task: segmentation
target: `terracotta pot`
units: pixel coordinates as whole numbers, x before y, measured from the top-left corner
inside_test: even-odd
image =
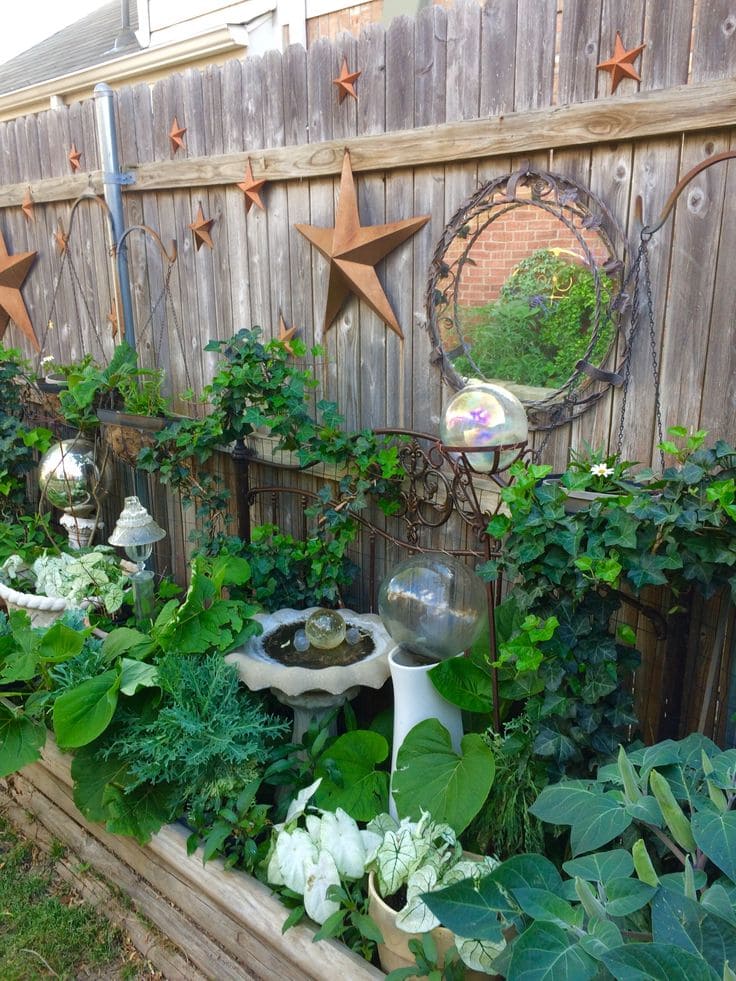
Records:
[[[395,923],[396,913],[379,895],[375,883],[374,872],[369,875],[369,914],[381,931],[385,943],[378,945],[379,960],[382,968],[386,973],[398,968],[409,967],[415,964],[415,959],[408,946],[409,942],[414,939],[420,940],[422,935],[408,933],[398,928]],[[439,966],[444,966],[444,958],[450,948],[454,943],[454,934],[444,927],[440,926],[430,932],[437,946]],[[465,981],[488,981],[488,977],[500,977],[465,968]],[[419,978],[411,977],[408,981],[419,981]]]

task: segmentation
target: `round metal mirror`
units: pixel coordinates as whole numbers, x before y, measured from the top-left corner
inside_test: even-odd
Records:
[[[623,248],[623,233],[604,204],[576,182],[561,176],[526,170],[499,178],[481,188],[451,219],[433,257],[427,294],[428,322],[444,377],[453,388],[461,388],[470,377],[499,383],[515,393],[527,407],[532,425],[562,424],[588,407],[621,377],[610,368],[619,325],[622,265],[614,243]]]

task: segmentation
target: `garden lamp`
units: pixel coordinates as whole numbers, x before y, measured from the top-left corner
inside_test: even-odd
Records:
[[[164,538],[166,533],[154,520],[136,496],[125,497],[124,507],[108,540],[111,545],[124,548],[127,555],[137,566],[137,571],[130,577],[133,587],[135,616],[139,623],[151,621],[153,616],[154,597],[153,582],[154,575],[152,571],[145,569],[145,563],[152,553],[154,543]]]

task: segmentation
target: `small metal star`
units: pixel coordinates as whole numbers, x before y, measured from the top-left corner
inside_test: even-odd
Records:
[[[188,225],[189,229],[193,231],[197,252],[203,245],[207,245],[211,249],[215,248],[209,231],[215,222],[212,218],[206,219],[204,216],[201,203],[200,203],[196,219]]]
[[[168,135],[171,143],[172,152],[176,153],[180,148],[185,150],[185,144],[183,137],[187,131],[187,127],[180,127],[176,115],[174,118]]]
[[[59,221],[57,228],[53,236],[59,255],[63,255],[67,250],[69,237],[64,231],[61,221]]]
[[[117,337],[119,332],[119,326],[117,310],[115,304],[113,303],[107,315],[107,321],[110,325],[111,329],[111,334],[114,341]]]
[[[22,211],[25,217],[28,222],[35,222],[34,209],[34,204],[31,193],[30,187],[28,187],[24,196],[21,206]]]
[[[627,77],[637,81],[641,80],[640,74],[633,68],[632,63],[641,53],[647,44],[641,44],[627,52],[624,46],[620,32],[617,32],[613,54],[611,58],[598,64],[596,69],[611,72],[611,95],[615,92],[620,81]]]
[[[287,328],[287,326],[282,313],[280,311],[279,316],[279,335],[278,340],[283,343],[288,352],[293,355],[294,353],[292,346],[290,342],[296,335],[298,331],[297,327],[293,325]]]
[[[79,171],[81,168],[81,162],[82,152],[77,149],[75,143],[73,143],[68,155],[68,159],[73,172]]]
[[[247,213],[254,203],[262,210],[266,210],[259,193],[261,189],[267,182],[266,180],[255,180],[253,175],[251,162],[248,158],[248,164],[245,173],[244,181],[237,184],[238,188],[242,190],[245,195],[246,201],[246,211]]]
[[[354,84],[362,73],[361,71],[351,72],[348,69],[347,58],[344,57],[339,76],[331,81],[338,87],[338,93],[339,101],[341,104],[348,95],[357,100],[357,96],[354,88]]]

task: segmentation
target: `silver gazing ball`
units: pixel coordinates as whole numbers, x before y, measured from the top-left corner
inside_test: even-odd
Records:
[[[292,643],[295,650],[299,652],[303,652],[309,649],[310,645],[306,632],[302,629],[298,629],[294,634]]]
[[[42,493],[50,504],[70,515],[81,517],[93,514],[97,508],[97,499],[106,491],[100,471],[95,460],[95,447],[91,441],[79,437],[55,443],[41,458],[38,469],[38,482]]]
[[[487,597],[484,583],[459,560],[449,556],[418,555],[402,562],[392,569],[380,586],[378,597],[378,610],[385,627],[394,640],[416,654],[441,660],[451,657],[470,647],[479,635],[486,617]]]

